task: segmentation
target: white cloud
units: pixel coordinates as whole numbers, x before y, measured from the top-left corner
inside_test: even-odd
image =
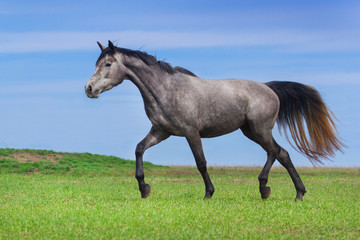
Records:
[[[341,32],[337,31],[319,31],[291,30],[287,29],[273,30],[242,30],[232,31],[228,30],[224,31],[207,30],[203,31],[130,31],[108,32],[35,32],[13,33],[0,33],[0,53],[44,52],[49,51],[88,50],[94,50],[96,47],[96,41],[100,41],[106,44],[107,40],[117,41],[120,46],[137,49],[143,46],[149,49],[211,47],[230,46],[258,46],[273,47],[282,51],[291,52],[319,52],[356,51],[360,50],[359,40],[360,34],[356,32],[348,31]]]

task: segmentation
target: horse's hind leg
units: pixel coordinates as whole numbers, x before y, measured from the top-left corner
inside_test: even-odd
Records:
[[[293,164],[287,151],[283,149],[283,148],[279,146],[280,147],[280,151],[278,155],[277,156],[278,161],[285,167],[291,177],[296,189],[297,193],[295,200],[302,200],[303,197],[306,192],[305,187],[302,181]]]
[[[272,128],[258,127],[262,125],[249,124],[245,124],[241,129],[245,136],[262,146],[262,148],[268,153],[267,161],[265,165],[258,178],[260,191],[262,198],[265,199],[269,197],[271,192],[270,187],[266,186],[270,169],[276,159],[285,167],[291,177],[297,191],[297,195],[295,200],[302,200],[303,196],[306,192],[304,185],[301,180],[293,164],[292,163],[288,153],[279,145],[276,142],[273,138],[271,131]]]
[[[264,134],[260,134],[260,135],[255,133],[248,124],[245,124],[241,129],[245,136],[249,138],[251,140],[259,144],[267,153],[267,160],[259,176],[258,175],[259,184],[259,188],[261,195],[262,199],[266,199],[270,196],[271,192],[271,191],[270,187],[266,186],[268,179],[269,173],[272,166],[275,161],[278,150],[275,141],[274,141],[270,130],[266,137]]]
[[[169,137],[169,135],[163,131],[159,129],[157,129],[153,127],[145,138],[137,145],[136,150],[136,171],[135,176],[138,181],[139,187],[139,189],[141,193],[142,198],[147,198],[150,194],[151,190],[150,185],[145,183],[144,179],[143,164],[143,155],[145,151],[145,150],[154,145]]]
[[[267,161],[266,162],[259,176],[258,177],[259,183],[259,187],[262,199],[266,199],[270,196],[271,192],[271,188],[268,186],[266,186],[267,182],[268,182],[268,178],[270,170],[275,160],[275,157],[273,153],[268,153]]]

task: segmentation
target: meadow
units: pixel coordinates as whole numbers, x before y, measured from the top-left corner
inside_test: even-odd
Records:
[[[360,239],[360,168],[297,168],[308,191],[303,201],[294,201],[296,193],[290,178],[284,168],[276,167],[270,172],[269,185],[272,189],[272,194],[268,200],[262,200],[258,191],[257,177],[261,167],[210,167],[209,172],[215,187],[213,199],[203,200],[204,186],[200,175],[195,167],[168,167],[144,163],[146,179],[152,188],[152,195],[146,199],[141,199],[134,174],[135,170],[135,162],[110,156],[95,155],[86,153],[58,153],[50,151],[32,150],[0,149],[0,239],[189,239]]]

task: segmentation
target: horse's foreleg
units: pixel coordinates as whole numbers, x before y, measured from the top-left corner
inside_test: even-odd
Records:
[[[143,164],[143,155],[146,149],[147,149],[152,146],[153,146],[169,137],[169,134],[166,133],[159,129],[152,127],[152,128],[146,137],[137,145],[135,153],[136,155],[136,171],[135,176],[137,180],[139,185],[139,189],[141,193],[141,197],[143,198],[147,198],[150,194],[151,190],[150,185],[145,183],[144,179]]]
[[[291,160],[289,155],[287,151],[282,148],[281,148],[280,152],[277,157],[278,161],[285,167],[291,177],[296,189],[297,193],[295,200],[302,200],[303,198],[303,196],[306,192],[305,187]]]
[[[203,151],[201,139],[199,133],[195,131],[194,131],[189,134],[186,137],[195,159],[197,167],[203,178],[205,184],[206,192],[204,199],[209,198],[211,198],[214,192],[214,188],[207,171],[207,169],[205,157]]]

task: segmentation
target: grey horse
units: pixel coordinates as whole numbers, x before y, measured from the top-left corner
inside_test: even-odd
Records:
[[[135,175],[138,182],[142,198],[148,197],[151,191],[150,185],[144,182],[143,155],[146,149],[157,144],[172,135],[185,137],[193,153],[197,167],[203,178],[205,185],[205,198],[211,198],[214,192],[214,188],[207,171],[207,165],[203,151],[201,139],[220,136],[241,129],[244,135],[261,146],[267,153],[267,161],[258,178],[261,196],[264,200],[269,197],[271,192],[270,187],[266,186],[270,169],[276,159],[285,167],[291,177],[297,192],[295,200],[301,200],[306,192],[305,187],[298,174],[287,152],[273,139],[272,130],[276,121],[282,128],[288,128],[298,150],[306,156],[313,162],[319,162],[323,159],[333,156],[335,150],[341,150],[343,145],[337,136],[336,126],[331,118],[332,114],[323,101],[320,95],[313,87],[294,82],[274,82],[262,83],[240,79],[208,80],[200,78],[191,72],[181,67],[174,67],[144,52],[115,47],[110,40],[107,48],[98,42],[101,52],[96,64],[96,71],[85,86],[86,95],[90,98],[98,98],[100,94],[122,83],[124,79],[130,80],[138,87],[143,99],[146,113],[152,124],[152,128],[147,135],[136,147],[136,171]],[[308,137],[305,132],[304,119],[308,130]]]

